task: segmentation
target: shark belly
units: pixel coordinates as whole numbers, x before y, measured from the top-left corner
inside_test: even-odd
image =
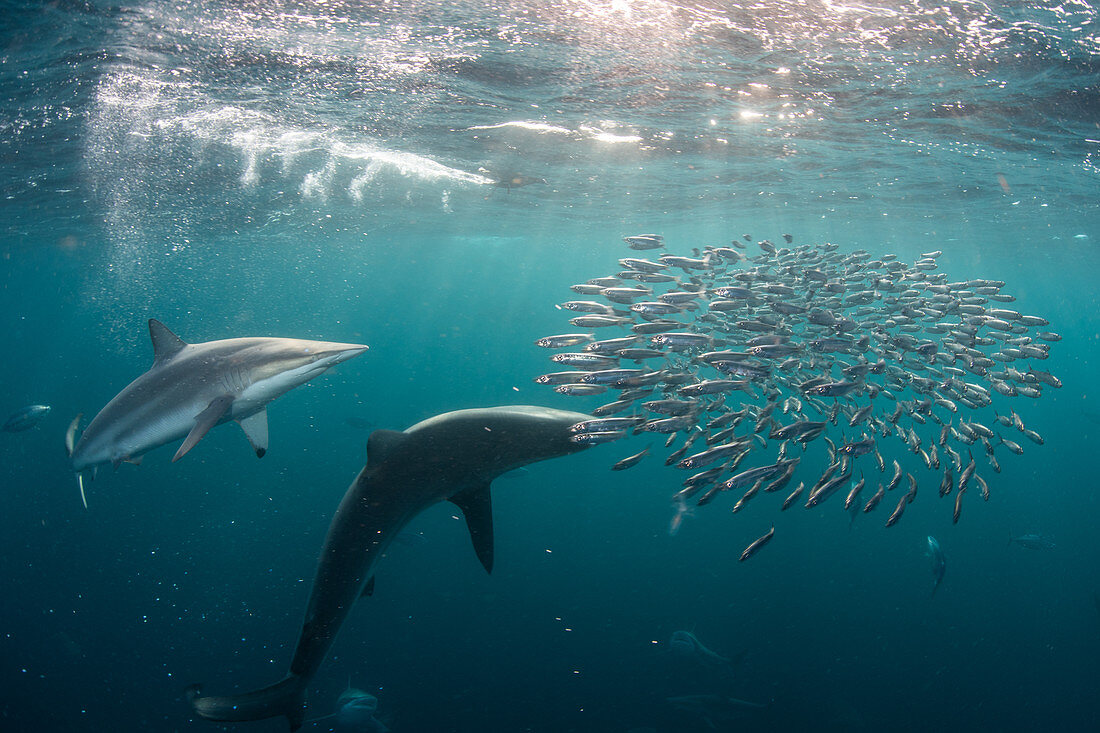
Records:
[[[138,458],[150,450],[186,436],[194,425],[195,417],[205,406],[201,397],[178,400],[165,393],[153,403],[145,397],[153,385],[141,384],[139,380],[124,390],[101,411],[84,432],[72,455],[74,471],[106,462],[116,462]]]
[[[392,541],[415,516],[445,497],[428,495],[411,486],[405,500],[394,502],[391,496],[371,490],[376,487],[369,468],[364,468],[346,493],[331,524],[322,549],[303,626],[290,667],[291,674],[311,677],[321,665],[353,605],[361,597],[381,558]]]

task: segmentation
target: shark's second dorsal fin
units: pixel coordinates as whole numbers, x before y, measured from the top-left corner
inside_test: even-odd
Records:
[[[188,345],[157,319],[150,319],[148,323],[151,339],[154,351],[154,365],[162,363],[173,357]]]
[[[379,429],[372,432],[368,438],[367,447],[367,465],[384,461],[387,453],[406,438],[404,432],[383,429]]]
[[[468,488],[451,497],[450,501],[460,508],[464,515],[474,548],[478,558],[488,573],[492,572],[494,552],[494,544],[490,486],[486,483]]]

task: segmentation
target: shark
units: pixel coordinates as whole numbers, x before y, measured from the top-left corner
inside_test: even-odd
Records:
[[[340,628],[359,597],[372,594],[377,563],[400,532],[415,517],[433,504],[448,500],[461,509],[477,556],[488,573],[492,571],[494,556],[490,484],[504,473],[535,462],[575,453],[588,446],[572,440],[570,427],[591,417],[582,413],[525,405],[458,410],[431,417],[403,431],[375,430],[368,438],[366,464],[346,492],[330,524],[319,558],[305,618],[287,676],[271,686],[231,696],[203,696],[200,684],[187,687],[186,696],[197,716],[216,721],[246,721],[285,715],[291,731],[299,729],[304,719],[306,688],[327,655]]]
[[[183,439],[172,460],[179,461],[216,425],[235,420],[242,428],[258,458],[265,455],[268,445],[267,403],[305,383],[334,366],[367,351],[367,345],[282,338],[235,338],[197,343],[185,342],[155,318],[147,322],[155,356],[151,368],[119,392],[94,418],[74,444],[80,416],[71,423],[66,439],[73,468],[79,476],[83,496],[82,471],[102,464],[139,463],[146,452],[176,440]]]
[[[733,660],[723,656],[712,650],[702,643],[693,632],[682,630],[675,630],[671,636],[668,647],[677,655],[685,659],[694,661],[705,667],[722,672],[733,672]]]
[[[327,720],[334,720],[329,729],[334,733],[389,733],[389,728],[375,716],[378,706],[378,700],[374,695],[352,687],[349,680],[348,687],[341,693],[337,701],[338,710],[331,714],[305,721],[306,724],[321,722]]]

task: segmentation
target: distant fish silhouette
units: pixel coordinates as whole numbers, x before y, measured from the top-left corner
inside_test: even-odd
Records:
[[[349,415],[344,417],[344,423],[350,427],[360,430],[373,430],[375,426],[373,422],[363,417],[356,415]]]
[[[673,653],[682,658],[687,659],[713,669],[720,669],[732,672],[732,661],[708,648],[691,632],[683,630],[678,630],[673,632],[669,641],[669,648]]]
[[[27,430],[38,424],[51,410],[50,406],[36,404],[27,406],[10,415],[0,428],[1,432],[19,432]]]
[[[932,562],[932,571],[934,578],[934,584],[932,594],[934,595],[941,583],[946,569],[946,561],[945,556],[937,540],[931,536],[927,536],[927,553]]]
[[[732,726],[743,721],[747,713],[768,707],[764,704],[756,703],[718,694],[694,694],[666,698],[666,702],[677,709],[702,718],[711,729],[732,730]]]
[[[483,174],[492,181],[492,185],[509,189],[523,187],[535,184],[547,184],[546,179],[538,177],[527,176],[519,174],[513,171],[492,171],[483,167],[478,169],[479,173]]]
[[[1019,545],[1028,549],[1039,550],[1046,550],[1055,548],[1055,543],[1042,535],[1034,533],[1031,533],[1013,537],[1010,533],[1009,542],[1010,546],[1014,542]]]

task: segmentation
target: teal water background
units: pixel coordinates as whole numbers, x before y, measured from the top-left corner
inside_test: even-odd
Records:
[[[395,547],[310,690],[311,715],[328,713],[348,681],[379,696],[379,714],[401,731],[703,731],[707,723],[668,706],[666,696],[720,692],[770,705],[735,724],[742,730],[1095,730],[1100,621],[1094,446],[1100,415],[1094,390],[1100,262],[1100,21],[1089,3],[698,3],[180,3],[7,3],[0,38],[0,308],[2,412],[41,402],[54,409],[34,431],[1,435],[0,731],[219,730],[191,717],[181,689],[196,680],[213,692],[264,685],[282,676],[297,636],[321,540],[340,497],[363,463],[370,429],[401,428],[447,410],[516,402],[589,410],[601,400],[563,397],[531,381],[551,367],[535,338],[572,329],[554,305],[571,298],[570,284],[617,271],[623,235],[657,231],[675,254],[748,234],[915,257],[936,248],[951,279],[1003,278],[1021,311],[1043,315],[1063,337],[1045,363],[1066,385],[1019,409],[1047,443],[1005,459],[988,503],[970,504],[957,527],[930,484],[896,527],[846,517],[838,505],[784,512],[762,502],[733,517],[726,506],[703,507],[670,538],[668,501],[683,476],[653,460],[620,474],[608,466],[648,444],[642,436],[500,479],[494,493],[498,566],[485,577],[451,505],[435,507],[414,526],[424,540]],[[61,443],[70,417],[93,414],[152,362],[145,323],[153,316],[190,341],[262,334],[369,343],[371,350],[271,404],[271,450],[258,462],[235,426],[217,428],[178,464],[164,447],[139,466],[100,471],[84,512]],[[734,681],[719,680],[669,654],[666,643],[673,630],[688,629],[723,654],[747,653]],[[936,535],[948,556],[947,576],[933,599],[925,536]],[[490,186],[481,168],[545,178],[547,183],[511,189]],[[1058,545],[1045,553],[1005,543],[1023,532],[1042,532]],[[775,523],[776,539],[750,562],[737,563],[741,549]],[[232,728],[283,731],[281,720]]]

